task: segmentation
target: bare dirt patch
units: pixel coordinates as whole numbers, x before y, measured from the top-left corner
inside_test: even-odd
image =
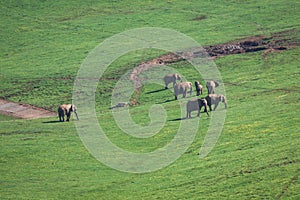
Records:
[[[17,118],[30,119],[40,118],[51,117],[56,116],[56,113],[51,111],[40,108],[27,104],[20,104],[11,102],[1,99],[0,100],[0,113],[6,115],[12,116]]]
[[[274,52],[278,52],[286,50],[300,45],[300,42],[298,38],[294,38],[290,36],[290,33],[299,32],[298,30],[288,30],[286,31],[279,32],[267,37],[261,35],[248,37],[243,39],[222,44],[206,46],[199,48],[195,48],[182,55],[181,56],[179,51],[178,54],[171,53],[163,55],[158,58],[144,62],[140,64],[135,68],[133,70],[129,78],[134,82],[136,90],[135,95],[131,101],[131,105],[138,104],[138,98],[141,91],[142,84],[139,78],[139,74],[148,69],[152,67],[156,67],[162,65],[169,64],[185,60],[185,59],[190,58],[208,55],[213,59],[227,55],[238,54],[253,52],[262,52],[262,59],[265,59],[269,53]],[[206,17],[200,16],[192,20],[201,20]]]

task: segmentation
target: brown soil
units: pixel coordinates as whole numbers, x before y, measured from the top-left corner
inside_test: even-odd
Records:
[[[11,102],[1,99],[0,100],[0,113],[6,115],[12,116],[17,118],[30,119],[40,118],[51,117],[56,116],[56,113],[52,112],[51,111],[36,107],[33,106],[28,104],[20,104]]]

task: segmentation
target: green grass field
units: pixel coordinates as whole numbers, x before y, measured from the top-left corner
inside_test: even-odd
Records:
[[[262,59],[262,52],[258,52],[225,56],[214,61],[221,73],[225,86],[228,103],[227,114],[223,131],[215,147],[205,158],[201,159],[197,155],[205,137],[210,119],[202,112],[196,137],[185,153],[171,165],[157,171],[139,174],[121,172],[106,166],[91,156],[81,141],[73,122],[67,123],[59,123],[57,118],[25,120],[0,115],[0,135],[1,139],[0,162],[0,199],[300,199],[300,193],[299,110],[300,106],[299,67],[299,47],[295,44],[284,51],[270,53]],[[213,45],[256,35],[269,35],[287,30],[286,39],[299,44],[300,36],[300,3],[296,1],[194,1],[171,0],[167,1],[68,1],[28,1],[0,1],[0,61],[1,65],[0,82],[1,86],[0,97],[11,101],[26,103],[56,111],[59,104],[71,102],[73,84],[78,70],[85,57],[103,40],[123,31],[143,27],[159,27],[177,30],[191,37],[203,45]],[[122,75],[142,62],[155,58],[165,52],[152,49],[131,52],[119,58],[111,64],[100,80],[96,95],[96,107],[98,120],[110,140],[121,148],[134,152],[151,152],[168,144],[174,137],[181,121],[177,120],[180,116],[179,105],[174,101],[163,103],[174,98],[171,92],[167,90],[150,93],[163,88],[158,84],[150,84],[144,86],[138,100],[141,104],[129,108],[133,119],[138,124],[145,126],[149,123],[148,109],[154,104],[161,104],[167,111],[167,122],[159,133],[147,139],[135,138],[123,133],[117,126],[109,109],[111,94],[116,82]],[[191,81],[198,78],[195,74],[195,69],[190,67],[185,61],[170,65]],[[80,107],[78,113],[80,118]]]

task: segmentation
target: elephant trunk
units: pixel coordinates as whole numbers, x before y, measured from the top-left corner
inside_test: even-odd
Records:
[[[225,106],[225,109],[227,109],[227,103],[225,95],[223,98],[223,102]]]
[[[74,112],[76,116],[77,120],[79,120],[79,119],[78,115],[76,111],[74,111]]]

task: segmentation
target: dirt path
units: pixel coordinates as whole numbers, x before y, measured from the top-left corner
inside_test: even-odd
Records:
[[[140,73],[147,70],[152,67],[156,67],[159,65],[169,64],[185,60],[187,58],[194,58],[198,56],[202,56],[207,53],[209,54],[212,59],[228,55],[245,53],[252,52],[262,52],[262,59],[265,60],[269,53],[274,53],[286,50],[300,45],[300,42],[298,38],[291,38],[290,34],[294,32],[300,32],[297,30],[289,30],[285,31],[279,32],[268,37],[264,36],[256,36],[248,37],[243,39],[222,44],[201,47],[200,49],[195,48],[188,52],[183,55],[178,55],[171,53],[163,55],[158,58],[142,63],[133,69],[130,78],[135,84],[136,92],[135,90],[135,95],[131,101],[131,105],[134,105],[138,103],[138,98],[140,94],[142,86],[141,80],[138,77]],[[204,48],[205,52],[202,52]]]
[[[0,113],[6,115],[12,116],[18,118],[28,119],[43,118],[48,117],[52,117],[58,115],[54,112],[51,112],[51,111],[36,107],[33,106],[28,104],[20,104],[11,102],[1,99],[0,100]]]
[[[256,36],[245,38],[241,40],[226,43],[217,45],[203,47],[208,54],[214,59],[218,57],[227,55],[261,51],[262,53],[262,59],[265,59],[269,53],[282,51],[291,48],[295,46],[299,46],[300,42],[297,38],[290,38],[290,32],[298,32],[298,30],[288,30],[282,32],[276,33],[268,37],[264,36]],[[15,103],[0,99],[0,112],[1,114],[13,116],[18,118],[31,119],[38,118],[51,117],[56,116],[56,113],[51,111],[40,108],[27,104],[21,104]],[[133,70],[130,76],[130,78],[135,84],[136,91],[134,96],[130,103],[134,105],[138,103],[137,100],[140,94],[142,86],[141,81],[139,78],[139,74],[155,66],[163,65],[181,61],[185,59],[181,56],[171,53],[169,54],[163,55],[158,58],[144,62],[140,64],[135,68]],[[201,49],[193,49],[188,55],[184,55],[185,58],[190,57],[195,57],[203,54]]]

